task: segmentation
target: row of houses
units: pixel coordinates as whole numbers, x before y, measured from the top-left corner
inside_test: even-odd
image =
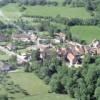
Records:
[[[76,66],[74,65],[79,66],[77,65],[81,66],[83,60],[85,55],[88,54],[92,56],[95,55],[100,55],[100,40],[96,40],[91,43],[92,44],[86,45],[82,45],[78,43],[70,41],[66,41],[68,42],[64,43],[68,46],[64,48],[63,47],[57,48],[54,47],[56,46],[54,46],[52,45],[51,47],[46,45],[46,46],[39,45],[41,46],[38,48],[40,51],[40,56],[42,60],[46,51],[47,48],[47,51],[49,47],[50,48],[55,48],[55,52],[56,50],[57,57],[61,60],[62,59],[66,61],[66,63],[71,63],[68,65],[72,66]]]
[[[35,42],[37,38],[37,35],[33,34],[24,34],[20,33],[22,34],[13,34],[11,38],[13,40],[17,41],[30,42]]]
[[[34,42],[36,42],[36,50],[37,48],[40,52],[40,58],[43,59],[45,54],[46,54],[52,47],[54,51],[55,49],[58,58],[60,59],[64,59],[65,61],[70,63],[70,66],[77,64],[81,64],[85,54],[96,55],[100,55],[100,40],[96,40],[92,41],[92,43],[88,45],[82,45],[78,43],[71,41],[66,40],[66,35],[64,33],[60,32],[61,33],[54,33],[54,38],[52,39],[48,39],[47,37],[47,40],[44,36],[44,38],[39,37],[35,34],[31,33],[32,34],[24,34],[26,33],[22,34],[23,33],[19,34],[13,34],[11,37],[11,39],[16,41],[31,42],[29,41]],[[67,45],[67,47],[63,48],[64,47],[56,48],[54,44],[61,44],[59,43],[63,43]],[[6,47],[9,48],[9,51],[12,47],[12,45],[10,44]],[[50,41],[48,42],[46,44],[46,41]]]
[[[29,39],[34,39],[32,40],[37,43],[37,49],[40,50],[40,58],[43,59],[43,58],[46,53],[50,48],[55,48],[55,52],[56,50],[57,56],[57,57],[61,59],[64,58],[65,61],[70,63],[70,66],[77,64],[81,64],[85,54],[96,55],[100,55],[100,41],[98,40],[96,40],[92,41],[92,43],[88,45],[82,45],[78,43],[71,41],[66,40],[66,36],[65,34],[60,32],[61,33],[54,33],[55,37],[53,39],[52,38],[48,44],[44,44],[40,43],[40,41],[44,41],[49,40],[44,38],[45,39],[43,39],[35,35],[31,35],[33,34],[27,36],[26,34],[26,37],[33,37]],[[17,40],[24,40],[22,41],[29,40],[21,37],[25,37],[22,35],[18,35],[18,36],[17,38],[15,34],[12,39]],[[57,44],[64,43],[68,46],[65,48],[61,48],[63,47],[59,48],[56,48],[55,47],[53,44],[56,44],[59,43]]]
[[[41,37],[38,37],[36,34],[32,33],[27,33],[29,34],[23,33],[25,34],[22,33],[18,34],[20,33],[16,34],[13,34],[11,37],[11,39],[17,41],[30,42],[36,42],[38,39],[41,40]],[[53,43],[60,43],[61,41],[64,42],[65,40],[66,35],[65,34],[60,32],[61,33],[54,33],[55,37],[56,38],[51,39]],[[45,37],[44,40],[46,40]],[[43,40],[43,39],[42,38],[42,40]],[[48,39],[47,38],[47,40],[48,40]]]

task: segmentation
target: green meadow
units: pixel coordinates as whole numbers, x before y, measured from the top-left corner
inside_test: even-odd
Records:
[[[31,96],[24,96],[20,94],[16,95],[12,95],[15,96],[16,99],[14,100],[42,100],[40,99],[45,100],[76,100],[71,98],[67,95],[62,95],[53,93],[49,93],[47,92],[51,89],[50,88],[48,85],[44,85],[46,84],[33,73],[27,73],[20,71],[22,72],[9,73],[10,76],[12,81],[16,84],[17,84],[22,88],[27,91],[30,95]]]
[[[88,42],[90,42],[95,39],[100,39],[100,28],[96,26],[73,26],[75,27],[71,27],[71,29],[72,35],[80,39],[85,40]]]
[[[69,6],[63,7],[55,7],[41,6],[33,6],[35,7],[29,6],[31,7],[27,7],[26,11],[24,13],[25,15],[29,15],[32,16],[30,15],[44,16],[50,16],[54,17],[58,15],[60,15],[64,17],[73,18],[90,18],[90,14],[87,12],[86,11],[83,7],[79,8],[73,8]]]
[[[55,6],[26,6],[26,10],[24,12],[20,12],[21,7],[18,6],[18,4],[9,4],[5,6],[1,8],[1,9],[7,17],[12,18],[16,17],[15,18],[22,16],[23,14],[26,15],[34,16],[32,15],[37,16],[50,16],[54,17],[58,15],[60,15],[64,17],[73,18],[83,18],[83,19],[87,18],[91,18],[90,14],[88,13],[84,7],[76,7],[74,8],[69,5],[65,7],[59,6],[53,7]]]

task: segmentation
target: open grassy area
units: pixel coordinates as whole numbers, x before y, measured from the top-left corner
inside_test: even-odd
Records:
[[[50,16],[54,17],[58,15],[65,16],[63,17],[76,18],[76,17],[79,18],[90,18],[91,17],[89,13],[86,11],[84,7],[73,8],[69,6],[64,7],[60,6],[55,7],[53,6],[26,6],[27,9],[22,13],[21,11],[20,13],[20,6],[19,8],[18,4],[9,4],[1,8],[2,10],[5,14],[7,16],[11,18],[11,17],[15,17],[16,18],[22,15],[22,14],[29,15],[44,16]]]
[[[16,95],[16,100],[73,100],[73,99],[66,95],[63,95],[52,93],[49,94],[48,91],[50,87],[44,84],[44,82],[37,77],[37,76],[32,73],[18,72],[14,73],[10,73],[11,78],[14,82],[16,84],[20,85],[20,87],[26,90],[27,90],[28,93],[32,95],[30,96],[26,96],[28,97],[24,96],[20,97],[20,95],[18,95],[18,98]]]
[[[73,100],[73,99],[66,95],[61,95],[53,93],[54,94],[47,94],[35,96],[23,98],[23,99],[22,98],[17,100],[72,100]]]
[[[10,56],[9,56],[4,53],[0,51],[0,60],[8,60]]]
[[[21,16],[20,7],[19,9],[18,4],[9,4],[1,8],[2,12],[4,13],[5,17],[12,18],[15,18],[13,19],[20,17]],[[3,18],[5,19],[7,18]]]
[[[27,10],[24,12],[26,15],[30,15],[45,16],[51,16],[55,17],[55,16],[59,15],[70,18],[76,18],[74,17],[81,18],[90,18],[90,16],[88,12],[86,12],[86,11],[83,7],[79,8],[71,8],[70,6],[62,7],[55,7],[41,6],[29,6],[28,8],[27,6]]]
[[[96,26],[73,26],[75,27],[71,27],[71,31],[73,34],[73,36],[80,38],[78,39],[87,40],[85,41],[90,42],[95,39],[100,39],[100,28]]]
[[[0,84],[0,95],[2,95],[6,94],[6,92],[3,86]]]

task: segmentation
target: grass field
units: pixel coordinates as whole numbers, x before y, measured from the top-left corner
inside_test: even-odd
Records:
[[[75,26],[71,28],[71,32],[73,33],[73,36],[80,38],[78,39],[87,40],[85,41],[90,42],[95,39],[100,39],[100,28],[96,26]]]
[[[70,18],[77,18],[75,17],[80,18],[90,18],[91,17],[89,13],[84,9],[86,8],[80,7],[73,8],[69,6],[64,7],[60,6],[55,7],[53,6],[29,6],[25,7],[28,8],[23,12],[24,13],[20,12],[20,6],[19,8],[18,4],[9,4],[5,6],[0,9],[4,12],[4,14],[10,18],[16,17],[14,18],[16,18],[22,15],[22,14],[29,15],[45,16],[50,16],[54,17],[58,15],[59,15]]]
[[[0,60],[8,60],[10,57],[4,53],[0,51]]]
[[[63,95],[56,94],[52,93],[54,94],[47,94],[36,96],[29,97],[25,98],[21,99],[23,98],[19,99],[17,100],[74,100],[72,99],[66,95],[67,96]]]
[[[50,87],[44,84],[45,83],[32,73],[17,72],[15,73],[10,73],[11,78],[14,82],[15,83],[20,85],[23,89],[27,90],[28,93],[32,95],[33,96],[26,96],[28,97],[24,96],[26,97],[20,97],[18,94],[18,98],[16,95],[16,100],[75,100],[66,95],[63,95],[52,93],[49,94],[48,91]]]
[[[18,6],[18,4],[9,4],[1,8],[2,11],[6,17],[13,18],[17,18],[21,16],[20,10]]]
[[[51,16],[55,17],[55,16],[59,15],[70,18],[76,18],[74,17],[81,18],[90,18],[90,16],[88,12],[85,12],[87,11],[83,8],[71,8],[70,6],[62,7],[55,7],[41,6],[32,6],[34,7],[31,6],[29,8],[28,6],[25,12],[23,12],[27,15],[31,15],[44,16]]]

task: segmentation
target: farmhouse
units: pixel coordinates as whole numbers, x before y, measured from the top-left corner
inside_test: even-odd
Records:
[[[12,36],[12,40],[19,41],[28,42],[32,42],[30,41],[35,42],[37,38],[38,37],[34,34],[30,34],[22,33],[24,34],[21,33],[19,34],[13,34]]]

